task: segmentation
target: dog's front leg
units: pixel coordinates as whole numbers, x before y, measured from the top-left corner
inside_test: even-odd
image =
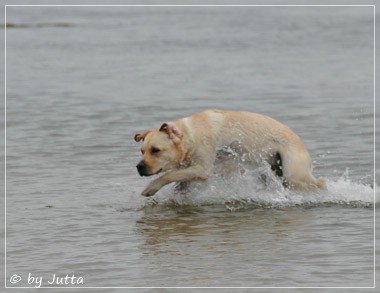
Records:
[[[196,180],[206,180],[209,176],[210,172],[210,168],[206,168],[202,166],[198,165],[196,166],[191,166],[187,168],[174,171],[170,171],[158,178],[151,182],[142,193],[142,195],[147,196],[152,196],[160,189],[164,186],[170,183],[175,182],[180,182]]]

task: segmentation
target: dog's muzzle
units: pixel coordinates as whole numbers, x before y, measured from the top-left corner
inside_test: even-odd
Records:
[[[147,174],[147,166],[144,161],[140,161],[142,162],[139,162],[136,166],[138,172],[140,176],[146,176]]]
[[[162,168],[157,171],[158,172],[152,173],[151,172],[149,166],[143,161],[142,161],[137,164],[139,165],[136,165],[137,170],[140,176],[150,176],[158,174],[164,170]]]
[[[148,174],[147,175],[148,170],[148,166],[146,165],[144,161],[142,161],[138,163],[136,167],[137,168],[137,172],[139,172],[140,176],[147,176]]]

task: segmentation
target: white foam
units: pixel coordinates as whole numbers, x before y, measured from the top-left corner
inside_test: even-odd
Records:
[[[359,183],[353,182],[348,178],[347,174],[343,174],[338,180],[326,179],[328,190],[326,191],[316,190],[318,191],[299,192],[284,188],[279,180],[271,171],[262,170],[247,171],[242,175],[235,175],[227,179],[216,175],[207,182],[198,183],[194,183],[187,192],[181,193],[176,193],[172,188],[166,188],[150,199],[145,202],[144,206],[161,205],[177,205],[181,206],[188,205],[194,206],[213,205],[224,205],[227,209],[234,210],[244,208],[257,207],[272,208],[298,206],[305,206],[309,207],[318,206],[341,205],[352,207],[373,207],[374,195],[375,190],[371,186]],[[259,179],[259,174],[264,172],[267,177],[266,184]],[[379,201],[379,195],[376,195],[376,201]]]

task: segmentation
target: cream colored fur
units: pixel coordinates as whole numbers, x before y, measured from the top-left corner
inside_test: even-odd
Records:
[[[142,134],[136,134],[135,141],[143,140],[142,151],[143,157],[140,163],[144,165],[144,176],[165,172],[162,176],[152,181],[142,193],[145,197],[153,195],[160,189],[167,184],[174,182],[186,182],[196,180],[205,180],[210,176],[218,148],[238,143],[249,160],[253,162],[259,157],[265,160],[277,153],[281,155],[283,177],[292,189],[308,190],[317,188],[327,189],[323,179],[316,180],[312,174],[312,160],[304,144],[298,135],[293,132],[290,128],[271,118],[263,115],[248,112],[209,110],[172,122],[164,123],[160,129],[151,129]]]

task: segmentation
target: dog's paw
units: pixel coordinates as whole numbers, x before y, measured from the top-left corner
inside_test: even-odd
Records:
[[[158,188],[153,185],[149,185],[144,191],[143,189],[142,195],[147,197],[152,196],[160,189]]]

